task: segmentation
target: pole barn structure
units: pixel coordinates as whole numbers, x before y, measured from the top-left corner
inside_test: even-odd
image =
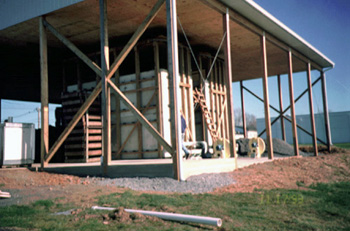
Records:
[[[245,0],[139,0],[135,1],[123,0],[3,0],[0,5],[0,12],[3,16],[0,25],[0,76],[1,80],[0,99],[8,99],[41,102],[41,167],[48,170],[54,155],[61,155],[65,163],[79,162],[87,165],[91,162],[100,163],[103,175],[127,175],[124,171],[140,176],[151,172],[155,175],[171,175],[178,180],[183,180],[192,175],[207,172],[230,171],[237,167],[237,160],[232,92],[232,82],[240,82],[242,96],[244,90],[251,93],[264,103],[268,158],[273,159],[273,151],[271,125],[278,120],[291,122],[295,155],[299,156],[297,128],[302,129],[296,122],[294,105],[302,95],[308,93],[312,132],[303,129],[312,136],[316,156],[318,142],[325,143],[330,149],[331,141],[325,78],[325,70],[334,67],[334,63],[316,49],[254,2]],[[319,140],[316,135],[312,95],[312,88],[320,80],[322,85],[327,141]],[[63,104],[56,114],[56,126],[62,130],[60,134],[50,145],[48,111],[49,103]],[[279,85],[280,109],[275,109],[269,102],[268,78],[277,76]],[[293,74],[303,72],[308,81],[307,89],[301,96],[294,98]],[[194,156],[198,147],[205,154],[209,151],[213,154],[211,159],[198,161],[183,159],[182,145],[188,146]],[[262,79],[263,99],[257,96],[243,85],[245,80]],[[283,109],[280,80],[288,77],[290,105]],[[280,114],[275,121],[270,121],[270,108]],[[182,135],[181,114],[187,122],[187,131]],[[319,77],[315,82],[311,82],[311,72],[319,72]],[[137,167],[131,168],[129,164],[132,159]],[[246,135],[245,120],[243,112],[243,127]],[[285,115],[290,108],[291,117]],[[282,132],[284,138],[286,132],[283,125]],[[244,113],[244,97],[241,103]],[[141,168],[146,171],[138,173]]]

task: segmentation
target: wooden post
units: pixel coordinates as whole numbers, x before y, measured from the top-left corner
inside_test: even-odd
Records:
[[[309,101],[310,117],[312,133],[312,139],[314,150],[314,152],[315,156],[319,156],[318,155],[317,138],[315,122],[314,114],[313,101],[312,87],[311,72],[311,62],[307,63],[307,79],[308,87]]]
[[[235,158],[236,164],[235,163],[235,168],[237,168],[237,155],[235,145],[236,147],[235,134],[235,128],[233,104],[232,91],[232,66],[231,51],[230,28],[230,24],[229,11],[230,10],[226,9],[226,14],[223,14],[223,28],[224,34],[226,31],[226,36],[224,44],[225,67],[225,73],[224,75],[226,88],[226,92],[227,108],[229,116],[229,133],[230,151],[231,155]]]
[[[44,18],[41,16],[39,20],[40,45],[40,58],[41,80],[41,168],[46,167],[46,163],[44,159],[47,154],[49,150],[49,110],[48,103],[49,99],[48,92],[48,68],[47,45],[47,35],[46,30],[44,26]]]
[[[179,181],[183,181],[182,170],[182,149],[181,126],[181,120],[179,110],[181,107],[180,105],[181,101],[179,87],[179,64],[178,47],[177,24],[177,19],[176,0],[166,0],[167,24],[167,38],[168,60],[168,68],[170,88],[171,129],[173,152],[173,159],[174,177]]]
[[[157,124],[159,133],[163,136],[164,136],[163,125],[163,116],[162,104],[163,106],[162,97],[162,88],[161,83],[162,83],[160,70],[159,55],[159,47],[158,42],[154,41],[153,43],[154,63],[155,78],[157,89],[157,100],[156,98],[157,104],[157,111],[156,109],[157,115]],[[163,148],[158,141],[158,156],[159,158],[163,158]]]
[[[286,135],[285,130],[284,117],[282,116],[283,114],[282,115],[283,109],[283,102],[282,91],[281,80],[281,76],[279,75],[277,75],[278,87],[279,98],[280,114],[281,130],[282,140],[286,141]]]
[[[269,159],[273,159],[274,157],[273,150],[272,133],[271,129],[270,112],[269,95],[268,86],[268,79],[267,58],[266,41],[265,32],[261,37],[261,51],[263,70],[263,85],[264,105],[265,116],[266,136],[266,145],[268,153],[268,157]]]
[[[241,100],[241,106],[242,116],[243,130],[244,138],[247,138],[246,120],[245,112],[244,95],[243,81],[241,79],[240,84]]]
[[[327,92],[326,88],[326,84],[325,73],[322,71],[321,70],[321,75],[322,91],[324,114],[324,118],[326,134],[327,142],[327,147],[329,152],[331,151],[331,147],[332,143],[331,136],[330,124],[328,108]]]
[[[291,116],[292,124],[293,142],[294,152],[296,156],[299,156],[299,148],[298,143],[297,126],[296,122],[295,105],[294,96],[293,77],[293,71],[292,58],[292,54],[291,49],[288,53],[288,63],[289,71],[288,76],[289,84],[290,104]]]
[[[137,46],[134,47],[135,61],[135,66],[136,84],[136,90],[138,90],[136,93],[136,106],[139,111],[141,111],[142,104],[141,93],[140,88],[141,90],[140,77],[140,64],[139,51],[137,47]],[[140,123],[137,127],[138,139],[138,151],[141,155],[141,159],[142,158],[144,157],[143,152],[143,145],[142,130],[142,126]]]
[[[196,137],[195,120],[195,115],[193,99],[193,80],[191,62],[191,57],[189,49],[187,49],[187,72],[188,70],[187,76],[189,79],[189,84],[191,87],[189,90],[189,118],[190,118],[188,122],[190,127],[191,127],[191,132],[193,140],[191,141],[196,141]]]
[[[107,76],[109,68],[109,55],[108,32],[107,7],[107,0],[99,0],[100,12],[100,36],[101,62],[102,78],[101,76],[102,82],[101,104],[102,116],[102,153],[103,159],[102,163],[103,170],[103,174],[107,176],[108,170],[108,166],[111,160],[111,154],[110,119],[110,94],[109,96],[110,91],[108,89]]]

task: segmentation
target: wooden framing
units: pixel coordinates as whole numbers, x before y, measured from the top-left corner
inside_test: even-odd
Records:
[[[261,54],[263,70],[263,78],[262,80],[263,84],[264,104],[265,117],[266,135],[266,148],[268,152],[268,156],[269,160],[274,158],[273,152],[272,133],[271,129],[270,112],[269,96],[268,91],[268,76],[267,61],[266,40],[265,34],[260,38],[261,42]]]
[[[166,0],[167,26],[167,39],[168,61],[168,68],[170,87],[170,101],[171,129],[172,133],[171,133],[173,148],[173,160],[174,178],[179,181],[183,180],[182,171],[182,162],[181,149],[182,145],[181,132],[181,125],[180,127],[181,120],[179,111],[181,102],[180,98],[179,87],[179,80],[178,75],[179,71],[178,54],[178,48],[177,25],[177,21],[176,0]]]
[[[332,143],[331,138],[330,123],[328,109],[328,102],[327,97],[326,82],[325,75],[324,71],[321,71],[321,77],[322,89],[323,107],[325,127],[326,132],[327,146],[329,152],[331,151],[331,147]]]
[[[227,8],[225,12],[223,15],[223,29],[224,33],[226,32],[225,42],[224,45],[225,67],[225,76],[226,94],[226,98],[228,102],[227,105],[228,106],[227,110],[229,115],[228,122],[229,127],[228,129],[229,133],[230,149],[230,153],[232,153],[236,161],[236,168],[237,166],[237,155],[235,145],[236,145],[235,136],[234,110],[233,109],[232,86],[232,68],[231,49],[230,32],[230,28],[229,21],[230,23],[229,15],[229,11]]]
[[[43,161],[49,150],[49,111],[48,104],[49,100],[48,83],[48,65],[47,42],[47,35],[46,30],[44,26],[44,18],[40,16],[39,22],[40,44],[40,56],[41,78],[41,161],[41,168],[43,169],[47,164]]]
[[[243,81],[240,81],[240,85],[241,101],[241,106],[242,118],[243,132],[244,138],[247,138],[247,134],[246,121],[245,111],[244,94]]]
[[[312,89],[311,70],[311,64],[309,63],[307,63],[307,80],[308,86],[309,104],[310,116],[312,136],[312,141],[314,149],[314,155],[317,156],[318,156],[317,138],[315,122],[314,114],[313,99]]]
[[[140,25],[133,35],[129,40],[127,44],[120,53],[115,60],[112,65],[111,69],[108,73],[107,78],[108,80],[113,76],[132,48],[137,42],[146,29],[155,17],[159,11],[163,4],[165,0],[159,0],[152,9],[145,19]],[[102,90],[102,82],[100,81],[95,88],[88,98],[81,107],[71,121],[67,126],[58,139],[52,147],[43,161],[46,163],[48,163],[70,133],[83,115]],[[65,38],[54,33],[57,36],[63,39],[62,42],[69,48],[79,57],[95,71],[100,76],[102,76],[98,70],[100,68],[94,68],[91,61],[90,62],[86,55],[85,55],[70,42]],[[51,26],[44,21],[44,25],[49,28]]]
[[[278,90],[279,98],[279,103],[280,113],[279,111],[280,116],[281,130],[282,140],[286,141],[286,137],[285,128],[284,119],[282,115],[281,117],[281,112],[283,112],[283,105],[282,90],[281,81],[281,77],[279,74],[277,77]]]
[[[288,64],[289,70],[288,77],[289,87],[290,103],[291,117],[292,127],[293,141],[293,145],[295,156],[299,156],[299,150],[298,137],[297,130],[296,117],[294,100],[294,96],[293,77],[293,69],[292,58],[292,54],[291,49],[288,53]]]

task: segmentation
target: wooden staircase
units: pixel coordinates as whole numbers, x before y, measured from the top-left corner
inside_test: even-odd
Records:
[[[102,154],[102,122],[100,112],[100,104],[97,99],[83,116],[81,120],[75,127],[71,133],[66,140],[64,145],[65,151],[65,162],[75,163],[78,162],[95,162],[99,161]],[[64,123],[67,124],[71,119],[87,97],[89,92],[74,92],[72,93],[66,93],[62,95],[63,117]]]
[[[216,126],[214,122],[211,114],[209,111],[206,101],[205,97],[202,92],[201,92],[197,89],[196,89],[193,91],[194,103],[198,103],[200,106],[205,119],[205,122],[207,126],[213,141],[214,143],[218,138],[218,136]]]

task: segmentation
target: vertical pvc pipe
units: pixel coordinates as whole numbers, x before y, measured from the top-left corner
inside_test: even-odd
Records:
[[[99,0],[100,12],[100,39],[101,59],[102,81],[102,91],[101,95],[102,97],[101,101],[102,117],[102,154],[103,158],[102,165],[104,175],[107,175],[108,171],[108,166],[111,160],[110,124],[110,101],[109,96],[110,92],[108,89],[108,84],[106,80],[109,68],[109,55],[108,32],[107,7],[107,0]]]
[[[289,71],[288,76],[289,84],[290,104],[291,116],[292,126],[293,140],[294,150],[295,156],[299,156],[298,136],[297,133],[296,117],[295,108],[294,94],[293,77],[293,71],[292,58],[292,54],[291,50],[289,50],[288,55],[288,63]]]
[[[183,181],[182,166],[182,157],[181,150],[182,152],[181,124],[181,120],[179,110],[181,107],[181,98],[179,86],[179,61],[178,46],[177,23],[177,19],[176,0],[166,0],[167,24],[167,36],[168,58],[168,70],[170,81],[170,95],[171,121],[172,137],[173,155],[174,177],[179,181]]]
[[[280,113],[281,130],[282,138],[282,140],[286,141],[285,124],[284,125],[283,108],[283,102],[282,91],[281,80],[281,76],[279,75],[277,76],[278,84],[279,101]]]
[[[327,92],[326,87],[326,83],[325,74],[322,70],[321,74],[322,90],[323,103],[324,113],[324,118],[326,133],[327,143],[327,147],[329,152],[331,151],[331,147],[332,143],[331,136],[330,124],[328,107]]]
[[[40,17],[39,23],[40,43],[40,57],[41,79],[41,168],[43,169],[47,163],[44,160],[47,155],[49,151],[49,122],[48,93],[48,68],[47,45],[47,35],[46,30],[44,26],[44,18]]]
[[[311,66],[310,62],[308,62],[307,67],[307,79],[308,87],[309,103],[310,117],[312,133],[312,139],[314,150],[314,155],[317,156],[318,156],[317,138],[316,131],[315,120],[314,115],[313,98],[312,89],[311,70]]]
[[[261,37],[261,53],[263,68],[263,85],[264,105],[265,116],[266,136],[266,145],[268,153],[268,158],[270,159],[274,159],[273,150],[272,134],[271,130],[270,111],[269,97],[268,86],[268,80],[267,59],[266,42],[265,31]]]

